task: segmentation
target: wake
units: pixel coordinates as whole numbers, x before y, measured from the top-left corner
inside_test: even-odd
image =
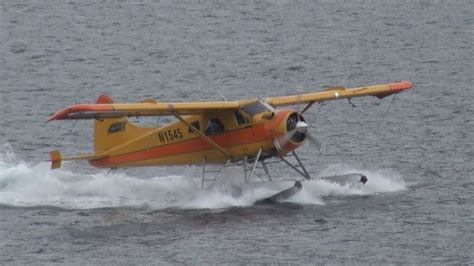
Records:
[[[233,197],[228,191],[217,189],[204,191],[200,189],[201,181],[199,175],[200,169],[196,168],[196,177],[175,175],[157,176],[145,179],[118,172],[108,173],[103,169],[93,174],[79,173],[62,169],[50,170],[50,163],[41,163],[33,165],[18,160],[13,153],[3,151],[0,155],[0,204],[15,206],[51,206],[69,209],[85,209],[109,207],[144,207],[156,209],[170,208],[199,209],[204,208],[215,209],[242,206],[251,206],[258,200],[276,193],[293,185],[294,182],[279,182],[256,185],[244,186],[242,193],[239,197]],[[394,172],[381,170],[377,171],[368,171],[339,165],[330,167],[320,175],[343,174],[353,172],[358,172],[369,176],[369,181],[363,186],[352,187],[348,185],[344,186],[322,180],[303,181],[303,189],[287,201],[294,203],[323,205],[325,196],[366,195],[371,195],[379,193],[400,191],[406,189],[406,185],[400,175]]]

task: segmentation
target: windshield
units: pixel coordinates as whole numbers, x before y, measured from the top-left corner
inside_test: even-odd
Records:
[[[274,111],[270,109],[270,107],[260,101],[257,101],[243,106],[242,107],[242,108],[245,112],[251,116],[253,116],[256,114],[258,114],[267,111]]]

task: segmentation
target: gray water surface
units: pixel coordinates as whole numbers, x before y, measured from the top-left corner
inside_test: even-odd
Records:
[[[474,3],[466,1],[384,1],[242,2],[101,1],[3,1],[0,8],[0,264],[159,264],[278,263],[301,264],[474,264],[474,196],[474,130],[473,83]],[[60,149],[65,155],[92,152],[92,123],[88,121],[45,123],[50,114],[75,102],[94,102],[99,93],[109,93],[117,101],[133,102],[152,97],[164,101],[218,100],[217,89],[229,99],[283,95],[320,90],[329,85],[356,86],[390,82],[403,79],[412,80],[416,86],[409,92],[379,100],[375,97],[354,99],[355,108],[344,100],[313,107],[307,116],[313,134],[328,145],[323,156],[310,143],[298,150],[312,176],[356,171],[367,174],[369,181],[364,188],[349,188],[314,180],[306,184],[301,194],[286,203],[269,206],[252,206],[255,199],[279,190],[278,185],[245,192],[242,198],[233,198],[223,193],[198,191],[200,167],[127,169],[109,173],[82,163],[66,163],[61,170],[50,171],[47,161],[49,150]],[[283,165],[274,165],[271,171],[279,178],[292,178],[296,175]],[[227,177],[239,176],[239,169],[234,169]]]

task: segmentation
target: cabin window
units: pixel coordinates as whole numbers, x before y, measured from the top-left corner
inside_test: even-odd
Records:
[[[200,130],[200,125],[199,121],[196,121],[189,123],[198,130]],[[193,133],[195,131],[190,127],[189,126],[188,131],[189,133]]]
[[[210,119],[208,123],[207,129],[205,130],[205,134],[207,135],[211,135],[215,134],[222,133],[226,130],[225,129],[222,123],[219,119],[215,118],[214,119]]]
[[[259,101],[255,101],[257,102],[250,103],[246,105],[245,105],[241,108],[248,114],[253,117],[254,115],[267,111],[271,111],[268,106]]]
[[[244,117],[239,111],[235,111],[234,113],[236,120],[238,124],[238,125],[247,124],[248,122]]]

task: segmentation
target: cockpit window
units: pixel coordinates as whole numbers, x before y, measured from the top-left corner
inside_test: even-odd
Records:
[[[190,123],[194,128],[196,128],[198,130],[200,130],[200,124],[198,120]],[[189,133],[193,133],[195,131],[190,127],[189,126],[188,131]]]
[[[207,135],[211,135],[215,134],[222,133],[226,130],[225,129],[222,123],[219,119],[215,118],[209,120],[208,125],[205,131],[206,136]]]
[[[265,104],[260,101],[256,101],[256,102],[251,103],[243,106],[242,108],[245,112],[251,116],[253,116],[256,114],[258,114],[267,111],[272,111],[269,106]]]
[[[240,125],[249,123],[249,121],[239,112],[241,111],[235,111],[234,113],[236,120],[239,126]]]

